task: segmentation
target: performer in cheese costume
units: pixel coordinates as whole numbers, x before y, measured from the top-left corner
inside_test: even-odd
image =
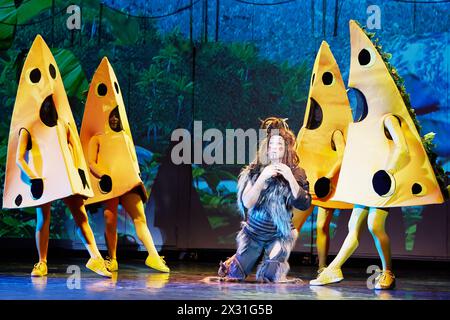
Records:
[[[118,265],[116,256],[118,205],[121,204],[133,220],[138,238],[142,241],[149,254],[145,262],[147,266],[162,272],[170,272],[163,259],[158,253],[154,245],[152,237],[147,226],[144,205],[147,199],[147,194],[143,183],[140,177],[140,171],[123,100],[116,76],[107,58],[105,56],[94,74],[89,90],[80,135],[84,153],[89,165],[94,197],[87,199],[86,204],[103,202],[105,207],[104,214],[106,226],[106,240],[110,256],[106,261],[109,271],[118,271]]]
[[[311,196],[309,192],[309,185],[304,171],[298,164],[298,157],[294,151],[295,137],[288,127],[284,120],[277,118],[267,118],[262,125],[262,129],[267,129],[267,136],[260,144],[258,153],[253,162],[241,171],[238,183],[238,206],[245,220],[242,224],[242,228],[237,237],[238,248],[236,254],[220,265],[218,273],[220,278],[227,281],[242,281],[250,274],[260,255],[264,250],[264,258],[257,271],[256,277],[258,281],[267,282],[285,282],[289,268],[288,259],[298,234],[292,223],[292,207],[305,210],[311,205]]]
[[[85,245],[91,257],[87,264],[88,268],[101,275],[110,277],[111,273],[106,270],[104,261],[96,245],[93,233],[88,223],[88,219],[82,199],[93,195],[87,169],[78,134],[58,68],[54,58],[42,37],[38,35],[35,39],[25,61],[21,75],[10,127],[3,202],[3,208],[14,208],[37,207],[36,241],[39,254],[39,262],[33,267],[32,276],[45,276],[47,272],[47,255],[48,247],[51,203],[55,200],[62,199],[70,209],[78,229],[78,233]]]
[[[303,125],[297,137],[297,151],[300,161],[300,166],[305,170],[311,185],[312,206],[306,211],[294,210],[294,225],[299,232],[304,223],[313,210],[318,205],[317,228],[317,237],[316,242],[319,261],[319,274],[325,269],[330,239],[329,230],[330,223],[335,209],[350,209],[354,205],[334,200],[334,196],[345,147],[345,140],[348,124],[352,122],[352,115],[346,91],[339,68],[327,43],[323,41],[317,54],[313,69],[309,94]]]
[[[343,278],[341,268],[343,264],[357,248],[360,229],[366,218],[378,252],[382,261],[383,269],[377,279],[374,289],[392,289],[395,285],[395,277],[392,272],[390,242],[389,238],[385,231],[385,223],[389,207],[421,205],[443,203],[443,194],[446,190],[443,181],[438,181],[435,174],[439,169],[437,164],[430,162],[415,123],[414,113],[408,109],[409,97],[400,85],[400,79],[395,70],[390,72],[391,66],[386,60],[386,56],[372,42],[368,34],[354,21],[350,21],[351,53],[351,62],[348,86],[359,91],[365,99],[360,100],[366,108],[358,122],[349,125],[347,142],[335,199],[356,204],[349,221],[349,232],[336,258],[316,279],[311,281],[311,285],[321,285],[341,281]]]

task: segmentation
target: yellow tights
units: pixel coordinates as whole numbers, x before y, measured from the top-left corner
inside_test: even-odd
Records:
[[[361,227],[367,217],[368,226],[374,240],[377,250],[382,261],[383,270],[392,270],[391,259],[390,240],[385,231],[385,221],[388,215],[388,211],[380,208],[366,207],[355,205],[348,224],[349,232],[338,254],[329,266],[331,268],[340,268],[353,253],[359,245],[359,239]]]
[[[318,207],[316,239],[316,244],[319,261],[319,269],[326,266],[330,240],[329,228],[333,215],[334,209]],[[307,211],[294,210],[293,224],[299,233],[303,225],[307,219],[314,209],[314,206],[310,206],[310,207]]]
[[[139,194],[131,191],[121,196],[108,200],[105,203],[104,218],[105,216],[105,235],[109,254],[112,259],[116,259],[117,245],[117,227],[118,209],[119,200],[125,210],[132,219],[136,230],[136,233],[139,239],[144,245],[150,256],[159,256],[154,244],[153,240],[147,225],[144,207],[144,205]]]
[[[70,210],[76,225],[77,225],[77,233],[83,242],[90,255],[91,258],[100,258],[101,255],[97,247],[93,232],[88,222],[88,217],[84,205],[83,200],[81,196],[71,196],[62,200]],[[35,238],[36,238],[36,244],[38,251],[40,262],[47,262],[49,231],[51,212],[51,203],[47,203],[40,206],[36,209],[37,218]]]

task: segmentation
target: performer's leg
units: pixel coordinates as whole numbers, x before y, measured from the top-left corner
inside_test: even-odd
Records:
[[[357,248],[359,244],[360,229],[368,214],[368,208],[366,207],[354,205],[355,206],[352,212],[348,226],[349,232],[338,254],[328,267],[321,273],[317,279],[310,281],[310,285],[322,285],[341,281],[343,278],[341,267]]]
[[[147,250],[150,256],[159,256],[154,244],[153,240],[147,225],[144,207],[143,203],[140,196],[136,193],[133,192],[129,192],[120,198],[122,205],[126,211],[132,219],[136,230],[136,234]]]
[[[359,245],[359,241],[360,231],[363,224],[368,214],[368,208],[360,206],[355,206],[352,212],[348,226],[349,232],[337,256],[332,262],[329,267],[331,268],[340,269],[342,266],[353,253]]]
[[[150,267],[163,272],[170,272],[163,259],[159,255],[154,244],[153,239],[149,230],[146,219],[144,207],[142,200],[139,194],[131,191],[120,197],[121,204],[122,204],[126,211],[132,219],[135,226],[137,236],[143,244],[148,252],[149,255],[145,263]]]
[[[49,231],[51,216],[51,203],[46,203],[36,208],[37,219],[36,224],[36,231],[35,236],[36,240],[36,244],[39,256],[39,262],[47,263],[47,258],[49,238]]]
[[[369,212],[368,221],[368,226],[373,238],[378,252],[382,262],[382,272],[377,278],[377,282],[374,289],[390,289],[394,288],[395,284],[395,277],[392,271],[391,253],[390,240],[385,230],[385,222],[388,215],[388,210],[384,209],[376,208],[370,208]]]
[[[288,261],[290,254],[295,244],[298,233],[294,228],[292,239],[286,240],[278,239],[269,244],[265,249],[265,256],[263,261],[258,268],[256,276],[257,280],[265,282],[278,282],[286,280],[286,277],[290,267]]]
[[[382,261],[382,266],[383,270],[392,270],[391,259],[391,253],[390,240],[385,230],[385,222],[388,215],[388,211],[384,209],[376,208],[370,208],[368,218],[368,224],[369,230],[373,237],[377,250]]]
[[[117,230],[118,212],[119,198],[115,197],[117,198],[110,199],[104,202],[105,207],[104,211],[105,227],[105,237],[109,255],[112,260],[116,260],[117,258],[116,254],[117,250]]]
[[[327,257],[329,249],[330,237],[329,229],[330,225],[333,215],[334,209],[318,207],[317,224],[317,234],[316,239],[317,251],[319,259],[319,270],[325,268],[327,265]]]
[[[47,259],[49,236],[49,231],[51,211],[51,203],[46,203],[36,208],[36,216],[37,216],[35,237],[36,241],[36,246],[38,251],[39,257],[39,262],[35,264],[31,273],[32,277],[41,277],[47,275],[48,271],[47,266]]]
[[[88,222],[88,217],[85,209],[83,200],[81,196],[75,195],[63,199],[65,203],[71,211],[73,218],[77,226],[77,232],[79,236],[82,240],[91,257],[86,265],[86,267],[100,275],[108,277],[112,277],[112,275],[106,268],[105,262],[102,257],[99,251],[91,228]]]
[[[293,209],[293,214],[292,221],[294,228],[298,231],[297,235],[300,235],[301,230],[308,217],[312,214],[313,211],[315,206],[311,205],[308,209],[304,211],[294,208]],[[298,238],[297,236],[296,241]],[[295,247],[295,242],[294,245]]]
[[[84,205],[83,200],[81,196],[71,196],[64,199],[64,203],[67,205],[71,212],[76,225],[77,225],[77,232],[79,236],[82,240],[91,257],[95,259],[97,258],[101,258],[101,255],[97,247],[93,232],[88,222],[88,217]]]
[[[264,246],[264,244],[251,238],[246,232],[242,229],[237,236],[237,246],[238,246],[236,254],[223,263],[221,261],[218,273],[220,277],[222,277],[233,280],[244,280],[251,272],[259,257],[260,256]]]
[[[314,209],[314,207],[312,204],[308,209],[304,211],[296,209],[295,207],[293,210],[293,216],[292,221],[294,226],[296,230],[300,233],[301,230],[305,222],[309,216],[310,216]]]

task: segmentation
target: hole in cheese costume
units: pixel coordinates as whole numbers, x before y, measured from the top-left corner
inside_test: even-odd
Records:
[[[300,159],[300,166],[304,168],[311,185],[312,204],[327,208],[340,208],[345,209],[352,208],[351,204],[335,201],[334,196],[338,179],[341,162],[340,154],[344,151],[348,125],[352,122],[352,115],[344,83],[338,66],[327,43],[323,41],[316,57],[306,109],[304,123],[297,137],[297,153]]]
[[[3,207],[10,208],[36,207],[37,222],[36,227],[36,243],[39,255],[39,261],[32,270],[31,276],[47,276],[47,259],[51,202],[61,198],[71,211],[78,233],[91,257],[85,267],[103,276],[110,277],[111,275],[105,268],[104,261],[97,247],[82,200],[93,195],[81,144],[60,73],[53,55],[41,36],[37,35],[30,49],[22,70],[12,117],[9,138],[3,202]]]
[[[421,138],[410,115],[400,92],[379,52],[365,32],[352,20],[350,26],[351,48],[351,62],[349,78],[349,87],[358,89],[364,96],[368,107],[365,117],[358,122],[349,125],[346,146],[335,198],[337,200],[372,207],[388,207],[411,206],[442,203],[444,199],[434,172],[422,143]],[[394,137],[386,132],[394,133]]]
[[[38,35],[33,42],[23,66],[12,116],[9,137],[3,201],[3,208],[16,208],[33,207],[74,195],[89,197],[93,195],[86,165],[77,129],[70,107],[58,67],[52,54],[42,37]]]
[[[352,122],[352,115],[344,83],[338,66],[327,42],[323,41],[316,56],[313,68],[309,93],[303,125],[297,137],[297,151],[300,161],[300,166],[304,168],[311,185],[312,204],[319,207],[317,219],[317,248],[319,259],[319,269],[325,266],[329,242],[329,226],[335,208],[344,209],[351,209],[353,205],[343,202],[335,201],[334,197],[344,150],[348,124]],[[293,222],[297,230],[301,230],[302,226],[315,207],[311,206],[307,211],[294,210]]]
[[[133,221],[138,238],[142,241],[149,254],[146,265],[159,271],[170,272],[164,261],[159,255],[154,245],[152,237],[146,223],[144,204],[148,198],[146,190],[140,176],[139,166],[123,100],[117,78],[107,58],[104,57],[94,74],[89,89],[80,135],[84,153],[88,161],[94,196],[86,200],[86,204],[91,204],[101,202],[105,203],[106,239],[111,259],[108,264],[110,271],[118,271],[118,266],[116,258],[117,240],[117,207],[120,202]]]
[[[87,199],[86,204],[92,204],[121,196],[136,188],[144,203],[147,199],[147,194],[143,183],[140,177],[140,170],[123,100],[116,76],[107,58],[103,58],[94,75],[89,89],[80,135],[83,150],[90,167],[90,177],[94,194],[92,198]],[[110,128],[109,117],[113,112],[119,119],[119,129]]]
[[[365,109],[358,121],[349,125],[343,161],[334,199],[355,204],[349,223],[349,232],[337,256],[325,270],[316,279],[311,281],[310,285],[322,285],[341,281],[343,277],[341,267],[358,247],[360,230],[366,219],[382,263],[383,270],[374,287],[376,289],[392,289],[395,285],[395,277],[392,272],[390,240],[385,230],[385,224],[389,207],[426,205],[443,202],[443,194],[435,175],[433,167],[422,144],[421,138],[403,97],[408,101],[406,92],[400,91],[389,70],[382,56],[363,29],[353,20],[350,20],[351,60],[349,78],[349,87],[355,88]]]

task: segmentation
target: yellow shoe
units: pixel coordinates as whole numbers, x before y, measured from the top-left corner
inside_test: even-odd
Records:
[[[31,276],[34,277],[42,277],[47,275],[48,274],[48,270],[47,265],[45,262],[39,262],[35,264],[31,273]]]
[[[161,272],[169,273],[171,271],[170,270],[166,264],[166,263],[163,258],[165,258],[160,256],[152,257],[149,255],[146,260],[145,263],[147,266]]]
[[[328,267],[326,266],[322,267],[317,270],[317,276],[318,276]]]
[[[395,277],[393,273],[389,270],[385,270],[380,273],[380,274],[376,279],[375,289],[382,290],[389,290],[394,288],[395,286]]]
[[[109,257],[106,257],[105,262],[106,269],[110,272],[117,272],[118,270],[118,264],[117,259],[113,259]]]
[[[310,285],[315,286],[319,286],[339,282],[343,280],[343,275],[341,269],[335,269],[325,268],[319,275],[316,279],[310,281]]]
[[[95,258],[90,258],[86,265],[87,268],[96,273],[102,276],[111,278],[112,276],[111,272],[108,271],[105,264],[105,261],[102,257],[94,259]]]

